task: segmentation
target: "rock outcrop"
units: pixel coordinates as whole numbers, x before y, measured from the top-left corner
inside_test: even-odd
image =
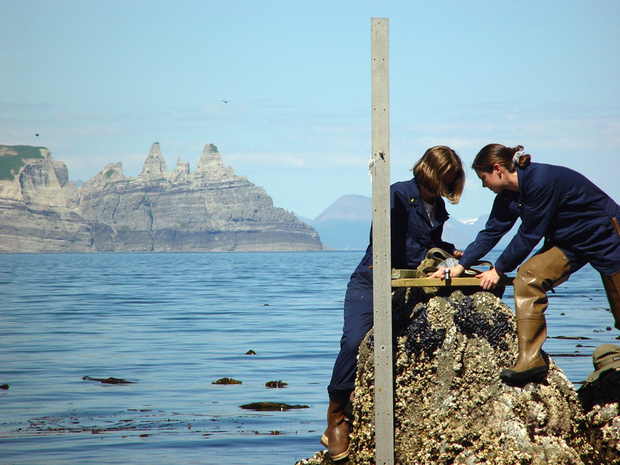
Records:
[[[0,146],[0,252],[58,252],[85,251],[92,247],[93,239],[91,228],[77,212],[78,200],[76,185],[68,181],[68,171],[64,163],[54,161],[48,149],[23,146]]]
[[[137,179],[123,175],[122,163],[110,163],[99,173],[79,188],[69,181],[66,165],[53,160],[50,152],[44,148],[0,146],[0,252],[74,252],[109,251],[123,252],[258,251],[316,251],[324,249],[317,232],[285,210],[274,206],[271,198],[264,189],[235,174],[232,168],[224,166],[217,148],[210,143],[206,146],[195,171],[190,173],[189,165],[179,159],[173,171],[168,172],[159,144],[154,142]]]
[[[610,464],[615,465],[620,464],[620,370],[609,370],[601,375],[600,379],[592,383],[585,383],[577,392],[586,413],[587,432],[589,441],[593,446],[601,464]]]
[[[618,410],[620,391],[607,388],[607,398],[597,397],[592,391],[578,394],[559,368],[551,360],[549,373],[544,383],[531,383],[519,388],[506,385],[499,380],[499,372],[516,361],[517,345],[513,312],[491,293],[479,292],[470,297],[457,291],[448,298],[435,297],[427,301],[411,290],[406,297],[404,290],[395,293],[395,460],[399,465],[414,464],[620,464],[620,418]],[[353,413],[355,417],[351,439],[350,464],[374,464],[374,353],[372,329],[360,346]],[[298,463],[306,465],[331,464],[325,452],[319,452],[312,458]]]

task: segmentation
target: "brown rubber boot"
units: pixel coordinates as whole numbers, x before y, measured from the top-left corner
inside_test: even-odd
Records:
[[[606,292],[612,314],[614,316],[615,324],[614,326],[618,329],[620,329],[620,271],[612,276],[606,276],[602,277],[603,284]]]
[[[342,460],[348,457],[349,453],[349,436],[351,425],[351,420],[345,412],[347,403],[341,403],[330,400],[327,415],[328,428],[324,434],[321,442],[328,448],[329,455],[334,462]]]
[[[567,258],[561,250],[554,247],[529,259],[519,269],[514,283],[515,304],[519,350],[519,358],[516,365],[510,369],[502,371],[500,378],[508,384],[524,384],[531,381],[541,381],[545,378],[548,371],[548,363],[541,349],[546,339],[547,334],[544,313],[548,305],[547,291],[567,280],[570,274],[570,266]]]
[[[544,357],[541,348],[546,339],[547,334],[546,329],[546,322],[544,316],[539,319],[517,319],[517,332],[519,348],[519,358],[516,365],[510,369],[505,370],[500,373],[500,378],[505,382],[509,384],[523,384],[532,381],[543,381],[548,371],[548,364]]]
[[[349,401],[346,405],[344,410],[345,418],[351,423],[353,419],[353,403],[355,399],[355,391],[352,391],[349,397]],[[329,448],[329,441],[328,436],[329,426],[328,426],[322,436],[320,442],[324,447]],[[329,409],[328,407],[328,420],[329,418]]]

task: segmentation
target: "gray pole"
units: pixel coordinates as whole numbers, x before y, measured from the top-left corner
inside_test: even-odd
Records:
[[[371,173],[372,177],[373,239],[374,353],[375,383],[375,429],[376,465],[394,465],[394,402],[392,338],[391,269],[390,200],[390,175],[389,152],[390,147],[389,120],[389,20],[385,18],[371,18],[371,52],[372,108],[372,162]]]

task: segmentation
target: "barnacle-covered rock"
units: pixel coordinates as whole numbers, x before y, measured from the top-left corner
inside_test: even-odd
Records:
[[[586,417],[589,427],[587,432],[589,441],[595,449],[599,462],[611,465],[620,465],[620,371],[610,370],[602,373],[596,381],[591,383],[585,383],[577,392],[586,412]]]
[[[541,384],[531,383],[522,388],[504,385],[499,379],[499,372],[515,363],[518,350],[513,311],[493,295],[484,291],[469,297],[458,291],[448,298],[436,297],[427,302],[418,303],[414,308],[408,325],[395,329],[395,459],[399,464],[454,463],[470,464],[483,463],[517,464],[521,463],[570,464],[593,463],[594,449],[585,439],[586,420],[577,395],[571,383],[551,360],[547,381]],[[354,409],[354,431],[351,437],[351,464],[374,464],[374,357],[371,333],[360,347]]]
[[[412,288],[393,292],[395,460],[400,465],[445,464],[557,464],[620,465],[620,371],[611,370],[603,373],[597,381],[585,384],[577,391],[551,358],[549,372],[545,382],[516,387],[504,385],[498,377],[502,370],[515,364],[518,352],[516,324],[512,310],[493,294],[482,291],[467,297],[458,290],[448,297],[432,297]],[[355,417],[351,439],[349,465],[375,464],[374,397],[374,339],[372,329],[360,346],[353,413]],[[329,465],[333,463],[326,452],[322,451],[297,465]]]

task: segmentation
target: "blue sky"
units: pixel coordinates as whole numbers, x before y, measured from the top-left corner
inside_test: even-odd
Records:
[[[137,176],[153,142],[158,141],[170,171],[179,157],[194,170],[206,143],[218,145],[224,164],[268,191],[275,205],[313,219],[343,194],[372,195],[367,165],[371,153],[370,78],[370,18],[389,18],[390,35],[391,181],[409,179],[412,164],[432,145],[445,144],[455,149],[469,167],[478,150],[488,143],[523,144],[535,161],[565,165],[582,172],[620,203],[620,0],[560,1],[277,1],[0,0],[0,144],[43,145],[68,166],[70,178],[86,180],[105,168],[106,163],[122,161],[125,175]],[[489,211],[494,194],[481,188],[473,170],[468,170],[468,183],[461,204],[448,208],[455,219],[474,218]]]

